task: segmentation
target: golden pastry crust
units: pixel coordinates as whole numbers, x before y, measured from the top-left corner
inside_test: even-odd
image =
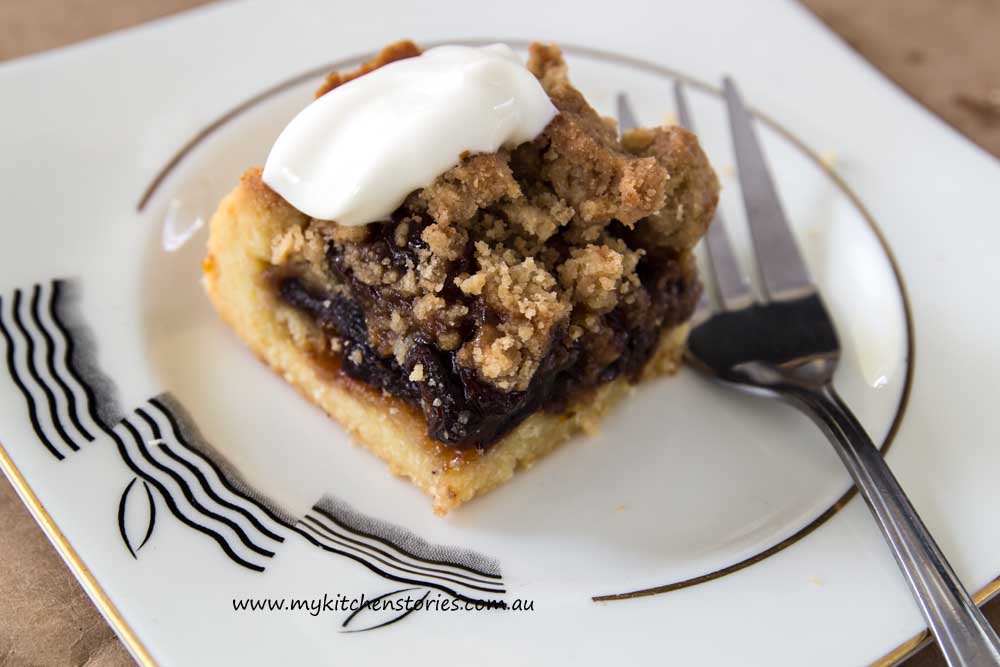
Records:
[[[204,287],[217,311],[258,357],[307,398],[346,428],[356,441],[387,462],[391,471],[412,481],[432,499],[434,511],[441,515],[510,479],[518,468],[527,467],[579,431],[593,431],[603,413],[630,390],[625,377],[601,386],[560,413],[537,412],[485,452],[474,450],[460,452],[428,438],[425,417],[414,407],[348,377],[324,353],[328,339],[306,317],[280,301],[268,284],[267,271],[271,264],[274,240],[284,237],[290,229],[301,229],[308,219],[261,183],[259,170],[249,170],[221,204],[211,221],[208,254],[204,263]],[[646,366],[649,375],[675,372],[679,365],[687,329],[686,324],[663,333],[656,355]]]

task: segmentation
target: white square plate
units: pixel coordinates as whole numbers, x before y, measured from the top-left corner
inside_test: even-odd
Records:
[[[721,105],[709,84],[731,73],[761,115],[760,132],[798,236],[838,323],[847,354],[836,382],[876,440],[893,445],[887,459],[962,578],[982,599],[996,591],[1000,562],[998,423],[993,414],[1000,377],[1000,319],[994,306],[998,164],[905,97],[794,3],[619,3],[613,7],[512,0],[478,7],[467,2],[326,4],[249,2],[218,5],[75,47],[0,65],[0,209],[6,214],[0,257],[0,349],[0,463],[65,559],[141,664],[327,664],[395,658],[419,665],[466,659],[486,664],[663,660],[684,664],[841,665],[895,660],[911,646],[923,623],[871,518],[818,430],[790,409],[709,385],[689,372],[643,386],[607,419],[599,435],[567,445],[502,488],[439,520],[427,501],[259,364],[218,320],[199,289],[205,218],[246,167],[261,164],[272,141],[330,66],[347,66],[384,44],[408,36],[421,43],[505,41],[522,50],[533,37],[564,44],[572,78],[599,110],[610,114],[616,93],[626,91],[646,125],[672,113],[671,80],[687,80],[703,144],[724,180],[722,208],[745,257],[749,256]],[[407,615],[393,609],[236,610],[242,599],[335,600],[339,596],[394,601],[410,596],[438,606]],[[504,600],[508,610],[447,611],[454,601]]]

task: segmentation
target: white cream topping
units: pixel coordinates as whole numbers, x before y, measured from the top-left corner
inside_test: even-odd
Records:
[[[349,225],[361,225],[387,218],[411,192],[430,184],[436,177],[459,163],[461,154],[493,152],[504,146],[511,147],[536,138],[557,113],[541,85],[507,45],[496,44],[485,47],[444,46],[431,49],[417,57],[396,61],[338,87],[311,103],[288,124],[272,147],[263,172],[264,182],[300,211],[312,217]]]

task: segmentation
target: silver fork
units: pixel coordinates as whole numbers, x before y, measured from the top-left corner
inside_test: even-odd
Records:
[[[764,294],[763,302],[757,302],[741,273],[720,216],[716,216],[707,233],[705,245],[715,285],[718,310],[704,294],[694,319],[688,346],[688,362],[712,379],[748,392],[784,400],[807,414],[827,435],[875,517],[949,666],[1000,665],[1000,641],[953,571],[867,433],[836,392],[832,382],[841,352],[836,331],[796,244],[747,111],[733,82],[726,78],[723,87],[742,192]],[[674,89],[680,124],[694,130],[681,83],[676,81]],[[618,116],[623,130],[634,126],[634,116],[624,95],[618,95]]]

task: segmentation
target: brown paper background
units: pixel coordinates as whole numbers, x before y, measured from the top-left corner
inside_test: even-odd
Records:
[[[1000,0],[803,0],[806,5],[857,50],[922,103],[987,150],[1000,158]],[[42,533],[5,479],[0,482],[0,665],[27,667],[62,665],[97,667],[127,667],[135,664]],[[202,3],[198,0],[1,0],[0,5],[0,61],[52,48],[164,16]],[[936,647],[928,647],[906,662],[906,667],[945,667]],[[994,625],[1000,625],[1000,597],[985,607]]]

